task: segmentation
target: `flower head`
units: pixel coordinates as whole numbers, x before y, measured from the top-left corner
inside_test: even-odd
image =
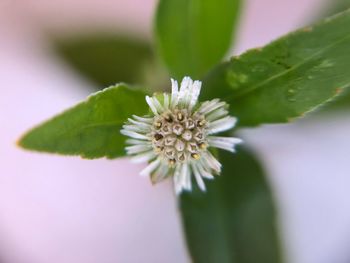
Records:
[[[237,119],[228,115],[227,104],[218,99],[197,103],[202,83],[198,80],[194,81],[188,77],[184,77],[179,90],[177,82],[172,79],[172,94],[165,93],[161,96],[145,97],[150,108],[152,115],[140,117],[133,115],[123,127],[121,133],[128,136],[126,151],[135,162],[149,162],[148,166],[140,172],[142,176],[150,176],[152,182],[156,183],[168,177],[173,177],[175,190],[178,195],[183,190],[191,190],[191,175],[193,174],[200,189],[205,191],[205,186],[203,178],[213,179],[215,174],[221,174],[221,165],[208,149],[214,147],[234,152],[234,146],[243,141],[239,138],[214,136],[213,134],[233,129]]]

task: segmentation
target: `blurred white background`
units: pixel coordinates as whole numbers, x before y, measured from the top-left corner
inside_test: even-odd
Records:
[[[79,88],[93,85],[75,75],[53,56],[46,47],[43,32],[72,32],[94,28],[132,31],[136,34],[151,39],[152,21],[156,0],[120,0],[116,1],[86,0],[65,0],[57,1],[35,0],[0,0],[0,109],[0,263],[46,263],[175,262],[189,262],[176,205],[170,181],[153,187],[148,180],[137,176],[142,166],[135,166],[124,159],[115,161],[99,160],[89,161],[74,157],[65,157],[25,152],[15,146],[16,139],[28,128],[85,98],[89,89]],[[350,135],[350,118],[344,114],[310,121],[299,121],[292,125],[277,125],[242,131],[242,135],[248,144],[255,148],[267,163],[269,177],[277,198],[280,211],[280,225],[290,263],[350,263],[350,253],[348,246],[350,239],[350,172],[349,161]],[[279,36],[312,20],[310,15],[320,11],[322,0],[247,0],[234,53],[240,53],[248,48],[262,45]]]

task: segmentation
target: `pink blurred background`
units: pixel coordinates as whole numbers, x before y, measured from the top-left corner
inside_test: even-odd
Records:
[[[15,146],[16,139],[28,128],[85,98],[89,94],[85,87],[93,85],[72,72],[48,50],[43,32],[73,34],[78,31],[97,29],[121,31],[132,31],[135,35],[152,39],[152,19],[156,4],[155,0],[118,0],[112,1],[90,0],[65,0],[57,1],[35,0],[0,0],[0,122],[0,241],[0,263],[66,263],[153,262],[190,262],[185,246],[175,199],[169,181],[153,188],[148,180],[137,176],[142,167],[131,164],[125,159],[112,161],[102,160],[89,161],[74,157],[65,157],[25,152]],[[280,212],[280,226],[289,263],[350,263],[350,211],[349,140],[350,118],[345,114],[337,114],[309,121],[299,121],[292,125],[276,125],[241,131],[242,137],[261,154],[261,158],[266,161],[269,178],[276,195]],[[246,0],[234,53],[240,53],[248,48],[262,45],[279,36],[312,20],[313,15],[322,9],[323,0]]]

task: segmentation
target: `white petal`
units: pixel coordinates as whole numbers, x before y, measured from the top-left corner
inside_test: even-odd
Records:
[[[168,110],[170,105],[168,104],[170,103],[169,100],[169,95],[166,93],[163,94],[164,102],[164,107],[167,111]]]
[[[200,81],[196,80],[192,85],[191,94],[191,98],[189,104],[189,108],[190,110],[197,104],[199,95],[200,94],[201,86],[202,83]]]
[[[223,137],[212,136],[208,137],[208,142],[210,146],[223,149],[232,152],[234,152],[234,146],[243,142],[241,139],[233,137]]]
[[[151,127],[152,127],[150,123],[146,123],[141,121],[134,120],[130,118],[128,118],[128,121],[133,124],[135,125],[144,127],[146,129],[151,129]]]
[[[137,145],[151,145],[151,142],[142,140],[132,139],[127,139],[126,142],[126,144]]]
[[[180,183],[182,187],[183,189],[186,183],[186,174],[187,166],[186,164],[182,164],[181,166],[180,173]]]
[[[176,195],[179,195],[180,194],[182,190],[181,177],[181,173],[180,171],[182,167],[182,165],[177,165],[175,168],[174,174],[173,178],[175,191]]]
[[[149,139],[146,135],[140,134],[136,132],[123,129],[120,132],[124,135],[128,136],[132,138],[144,140],[149,140]]]
[[[233,137],[214,136],[209,136],[208,138],[211,140],[213,140],[221,142],[229,143],[234,144],[238,144],[243,142],[243,140],[239,138]]]
[[[154,106],[153,99],[151,97],[147,96],[146,97],[146,101],[150,108],[152,112],[156,115],[158,115],[158,112],[155,105]]]
[[[223,143],[217,142],[219,143],[211,143],[210,147],[211,146],[217,148],[219,148],[233,153],[234,151],[235,153],[235,150],[233,146],[232,145],[228,145]]]
[[[206,115],[206,120],[210,122],[213,121],[214,121],[218,119],[228,115],[228,111],[224,108],[222,107],[212,112],[207,116]]]
[[[187,107],[189,102],[190,92],[190,88],[192,85],[193,80],[189,77],[184,77],[181,83],[180,89],[178,97],[179,97],[179,101],[178,104],[183,105],[181,106]]]
[[[183,164],[181,172],[182,180],[182,185],[184,189],[190,191],[192,188],[191,179],[191,175],[190,171],[189,166],[188,164]]]
[[[128,146],[125,148],[127,152],[129,155],[134,154],[136,154],[151,150],[152,149],[152,145],[148,144],[138,144],[140,145],[136,145]]]
[[[212,103],[210,101],[206,101],[201,103],[199,108],[198,108],[197,112],[201,112],[203,109],[209,105],[209,103]]]
[[[164,112],[164,108],[163,107],[160,103],[158,99],[156,97],[152,97],[153,103],[156,108],[158,113],[160,114]]]
[[[157,169],[152,173],[151,174],[151,180],[153,184],[157,183],[161,181],[166,178],[169,171],[169,169],[168,164],[163,164],[161,163]]]
[[[146,123],[151,124],[153,123],[153,118],[147,117],[140,117],[136,115],[132,115],[134,119],[142,123]]]
[[[223,118],[210,123],[209,122],[208,134],[211,134],[220,132],[228,130],[234,127],[237,121],[238,120],[234,117],[228,116]]]
[[[150,163],[149,164],[146,168],[143,169],[140,173],[141,176],[148,176],[158,167],[160,163],[160,159],[158,157],[157,159]]]
[[[192,81],[193,80],[189,77],[187,76],[182,79],[179,92],[183,94],[184,94],[184,93],[189,87]]]
[[[181,193],[183,189],[187,190],[191,190],[192,187],[191,182],[191,176],[188,164],[180,164],[182,165],[178,165],[175,169],[174,177],[174,181],[175,191],[177,195]]]
[[[196,164],[192,164],[192,169],[198,185],[199,187],[202,191],[206,191],[205,183],[204,182],[198,168],[197,168]]]
[[[151,131],[150,127],[144,128],[146,127],[134,125],[122,125],[123,129],[136,132],[143,134],[145,134]]]
[[[220,101],[216,103],[215,103],[206,109],[207,110],[202,113],[206,115],[220,108],[225,107],[226,103],[224,102],[220,102]]]
[[[215,110],[221,107],[223,107],[227,104],[224,102],[222,102],[218,99],[214,99],[212,100],[207,102],[207,103],[205,102],[202,104],[198,111],[200,114],[204,114],[206,115]]]
[[[155,157],[155,153],[153,151],[150,151],[136,155],[135,156],[131,158],[131,161],[135,163],[139,163],[148,161]]]
[[[176,106],[177,106],[178,100],[178,85],[177,81],[176,81],[173,79],[171,79],[172,86],[171,103],[170,107],[173,108]]]
[[[209,179],[214,179],[214,176],[204,168],[207,166],[204,166],[203,161],[201,161],[196,164],[196,165],[199,170],[200,173],[202,177]]]
[[[218,173],[222,172],[221,171],[221,165],[218,161],[211,153],[207,151],[202,157],[203,161],[206,162],[206,163],[210,168]]]
[[[190,176],[191,176],[189,169],[188,164],[180,164],[182,165],[178,165],[175,169],[174,176],[174,181],[175,191],[177,195],[181,193],[183,189],[187,190],[191,190],[191,180]]]

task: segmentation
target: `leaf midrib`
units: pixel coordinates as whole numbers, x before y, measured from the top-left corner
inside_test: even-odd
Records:
[[[63,131],[56,136],[54,137],[59,137],[67,135],[69,135],[80,133],[76,131],[86,130],[84,129],[94,128],[102,126],[116,126],[121,127],[121,125],[125,122],[121,121],[116,121],[118,122],[104,122],[93,124],[91,124],[83,126],[79,126],[79,128],[74,127],[68,130]]]
[[[112,122],[104,122],[92,124],[86,125],[81,127],[83,128],[80,129],[84,129],[95,128],[101,126],[120,126],[125,122],[123,121],[114,121],[116,122],[110,121]]]

